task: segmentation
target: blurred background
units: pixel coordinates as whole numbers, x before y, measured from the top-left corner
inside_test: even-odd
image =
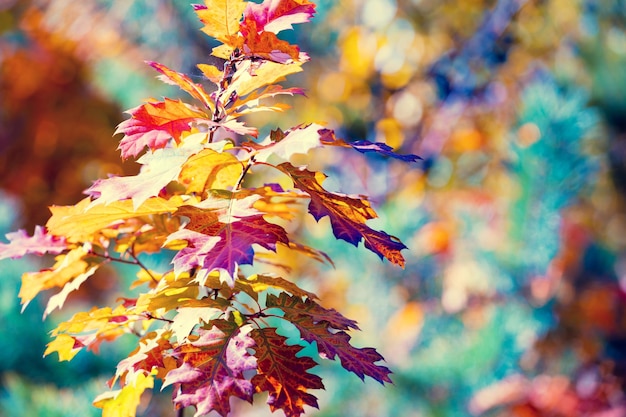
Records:
[[[626,3],[622,0],[320,0],[312,22],[285,35],[312,56],[304,71],[282,84],[305,87],[308,97],[292,98],[290,111],[248,120],[266,130],[311,122],[325,122],[345,139],[384,142],[404,153],[417,153],[425,159],[417,165],[345,152],[319,153],[321,169],[328,174],[327,189],[370,196],[380,216],[371,226],[401,238],[407,246],[405,270],[390,266],[368,251],[334,239],[328,223],[302,218],[301,239],[333,257],[335,269],[311,263],[294,265],[293,275],[319,294],[322,303],[358,321],[363,331],[353,335],[356,346],[376,346],[393,370],[394,385],[383,387],[371,379],[364,383],[335,364],[323,364],[315,370],[324,377],[325,391],[317,392],[321,407],[306,414],[321,417],[360,416],[505,416],[526,417],[557,416],[626,417]],[[120,160],[114,129],[125,117],[123,111],[141,104],[145,98],[180,97],[178,90],[159,82],[144,60],[157,61],[202,81],[195,63],[206,62],[214,43],[198,30],[200,26],[187,0],[0,0],[0,235],[47,222],[49,204],[75,204],[95,179],[111,174],[136,174],[137,164]],[[101,349],[98,355],[82,352],[71,362],[58,363],[55,355],[42,359],[49,330],[72,311],[119,297],[124,289],[125,270],[104,270],[92,278],[68,304],[69,310],[41,321],[44,300],[34,300],[21,315],[17,294],[22,272],[38,268],[39,259],[1,261],[0,300],[0,416],[97,416],[101,412],[90,404],[136,341],[131,338]],[[144,416],[175,416],[166,394],[141,407]],[[234,416],[270,416],[262,397],[255,406],[239,403]]]

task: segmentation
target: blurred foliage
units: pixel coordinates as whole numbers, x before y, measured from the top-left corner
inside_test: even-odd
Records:
[[[322,411],[310,410],[317,416],[621,416],[626,414],[626,204],[626,4],[621,0],[445,0],[357,0],[342,2],[321,0],[312,25],[289,34],[313,59],[296,78],[299,85],[307,85],[307,98],[292,98],[293,110],[277,116],[258,115],[270,124],[286,127],[304,121],[325,121],[347,140],[372,139],[425,157],[421,168],[412,170],[381,158],[332,153],[318,155],[324,168],[339,177],[327,186],[345,192],[370,194],[381,216],[378,225],[408,243],[407,268],[400,272],[381,264],[376,256],[333,240],[328,225],[303,218],[302,234],[312,245],[325,249],[337,266],[319,273],[305,263],[292,265],[306,287],[363,325],[356,343],[379,348],[393,369],[395,386],[384,388],[358,382],[328,366],[319,368],[329,382],[320,399]],[[147,98],[178,94],[162,88],[141,61],[156,60],[202,80],[191,63],[204,59],[211,51],[186,1],[108,0],[0,1],[0,189],[5,189],[0,206],[7,213],[4,231],[12,228],[9,223],[33,225],[46,219],[45,205],[68,203],[95,178],[137,168],[121,164],[112,133],[124,110]],[[111,372],[106,355],[70,365],[41,359],[47,324],[39,324],[40,307],[32,304],[20,317],[15,296],[22,264],[6,262],[0,292],[4,359],[1,370],[22,375],[5,378],[1,407],[21,415],[55,415],[24,406],[24,391],[32,394],[32,407],[38,407],[39,390],[30,384],[47,380],[63,386],[72,385],[72,375]],[[243,404],[236,415],[258,415],[258,409]],[[342,180],[344,172],[358,173],[359,183]],[[47,386],[45,395],[65,397]],[[104,293],[92,288],[85,297]],[[104,294],[115,296],[115,287]]]

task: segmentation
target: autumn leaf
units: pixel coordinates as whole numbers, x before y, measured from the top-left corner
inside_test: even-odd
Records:
[[[201,194],[207,190],[216,189],[222,189],[226,190],[235,186],[244,169],[243,164],[235,157],[228,153],[210,149],[205,149],[200,152],[192,156],[186,161],[182,167],[178,180],[181,184],[185,186],[187,193],[197,193]]]
[[[188,139],[181,147],[175,148],[158,149],[151,153],[145,154],[136,161],[142,165],[140,173],[134,176],[112,177],[108,179],[96,181],[85,193],[97,198],[91,203],[90,207],[100,204],[106,204],[131,198],[134,211],[149,198],[158,196],[161,190],[172,181],[178,178],[183,166],[191,156],[203,150],[202,140],[206,139],[207,134],[196,134],[194,142]]]
[[[365,376],[369,376],[382,384],[392,382],[389,375],[392,372],[386,367],[375,363],[385,359],[373,348],[355,348],[349,343],[351,338],[345,331],[331,332],[327,323],[323,322],[319,322],[315,323],[311,317],[301,316],[297,318],[285,315],[289,321],[297,327],[303,339],[309,342],[316,342],[318,351],[321,357],[325,359],[333,359],[338,356],[343,368],[355,374],[362,380]]]
[[[314,322],[326,322],[332,327],[339,330],[347,330],[352,329],[359,330],[356,321],[346,318],[334,309],[327,309],[317,304],[311,297],[304,301],[296,294],[291,296],[283,292],[278,297],[269,293],[265,304],[269,307],[279,307],[286,312],[291,312],[294,317],[301,315],[311,317]]]
[[[75,314],[68,320],[59,324],[52,332],[52,336],[56,338],[60,337],[65,341],[68,335],[75,340],[74,349],[86,347],[92,350],[97,350],[100,344],[104,341],[108,341],[113,340],[126,333],[129,332],[128,327],[131,322],[145,319],[145,317],[138,316],[134,316],[132,311],[128,311],[124,305],[120,305],[113,309],[106,307],[99,309],[95,307],[87,312],[79,312]],[[67,348],[66,344],[60,345],[54,341],[49,344],[44,356],[58,350],[52,349],[57,347]],[[60,357],[63,352],[59,352]]]
[[[279,140],[271,135],[268,135],[264,140],[257,144],[249,143],[246,144],[257,150],[254,154],[254,158],[256,162],[274,163],[278,164],[292,161],[294,155],[306,154],[311,150],[322,146],[318,132],[324,127],[318,124],[311,124],[307,126],[294,128],[280,134]]]
[[[389,376],[391,370],[375,363],[385,359],[374,348],[355,348],[349,342],[351,337],[343,330],[358,329],[356,322],[346,318],[333,309],[325,309],[310,299],[303,301],[298,297],[281,293],[279,297],[268,293],[266,303],[267,307],[279,307],[284,313],[284,318],[297,327],[300,332],[302,338],[308,342],[316,342],[320,357],[331,360],[338,356],[344,369],[354,373],[363,380],[365,375],[369,376],[382,383],[386,382],[391,383]]]
[[[152,67],[160,73],[161,73],[161,80],[169,84],[177,86],[189,94],[201,103],[212,113],[214,110],[215,106],[213,101],[200,84],[195,83],[186,75],[175,71],[159,63],[150,61],[145,62]]]
[[[148,292],[141,294],[138,298],[136,304],[136,311],[141,313],[146,312],[155,312],[160,310],[171,311],[180,308],[192,307],[203,308],[226,308],[227,304],[220,298],[216,299],[206,298],[199,299],[201,294],[201,289],[195,277],[183,273],[176,278],[171,270],[160,279],[157,287]]]
[[[298,297],[307,297],[311,299],[318,299],[317,295],[302,289],[296,285],[296,284],[281,277],[272,276],[265,274],[255,274],[243,279],[239,279],[236,284],[251,288],[250,295],[254,298],[260,293],[270,288],[286,291]]]
[[[139,341],[136,349],[127,357],[118,363],[114,379],[109,382],[109,386],[112,386],[118,378],[121,378],[122,385],[135,382],[141,373],[145,375],[154,373],[157,378],[163,379],[169,370],[176,368],[176,362],[169,354],[173,351],[173,346],[169,340],[170,333],[164,329],[158,329],[144,335]]]
[[[154,376],[150,374],[139,374],[133,383],[126,385],[120,390],[106,392],[100,395],[94,400],[93,405],[102,409],[102,417],[136,417],[136,410],[140,403],[141,396],[146,389],[153,388],[154,384]]]
[[[308,60],[308,55],[300,53],[300,48],[285,41],[278,38],[275,33],[263,31],[259,28],[256,21],[251,16],[246,16],[241,25],[241,33],[244,38],[238,38],[239,42],[236,46],[243,51],[246,56],[265,59],[276,63],[285,64],[292,62],[302,61],[303,62]]]
[[[253,63],[247,60],[238,65],[226,90],[223,95],[229,97],[236,95],[237,99],[234,104],[226,110],[230,113],[236,114],[238,110],[249,101],[270,97],[267,93],[272,93],[283,89],[272,84],[283,79],[290,74],[301,72],[303,62],[279,63],[265,60]],[[256,97],[251,96],[244,99],[241,98],[264,86],[270,86],[266,93],[260,93]],[[283,90],[295,94],[299,94],[303,90],[295,89]]]
[[[73,337],[69,335],[65,334],[58,334],[53,341],[48,344],[46,349],[44,352],[44,357],[54,352],[57,352],[59,361],[70,361],[82,348],[84,346]]]
[[[393,263],[404,267],[405,261],[400,251],[407,247],[396,238],[384,232],[371,229],[364,223],[368,220],[375,218],[376,214],[367,201],[324,190],[320,183],[326,178],[324,174],[309,171],[303,168],[298,169],[288,163],[282,163],[278,167],[292,178],[296,187],[310,195],[309,211],[317,221],[325,216],[329,216],[335,237],[351,243],[356,246],[363,239],[365,247],[371,250],[382,258],[386,258]]]
[[[181,208],[176,214],[192,218],[191,222],[183,229],[171,235],[170,238],[189,241],[189,246],[178,253],[173,260],[175,272],[179,273],[197,267],[201,268],[203,275],[217,269],[227,273],[227,282],[232,288],[237,265],[252,264],[254,255],[253,243],[274,251],[277,242],[288,243],[288,238],[284,229],[280,226],[267,222],[261,214],[240,218],[228,223],[218,222],[218,216],[212,212],[186,206]]]
[[[123,159],[137,156],[147,147],[153,151],[166,147],[172,139],[179,144],[184,131],[189,133],[192,129],[191,125],[193,122],[210,121],[210,117],[205,113],[180,101],[175,101],[167,98],[162,102],[149,102],[127,111],[131,118],[120,123],[116,129],[115,134],[121,133],[125,135],[120,142],[119,147]]]
[[[178,343],[184,343],[190,335],[196,326],[202,323],[208,323],[213,319],[223,314],[223,309],[212,307],[206,307],[194,306],[192,307],[181,307],[177,308],[177,314],[172,320],[170,327],[173,337],[175,337]]]
[[[22,283],[19,294],[22,304],[22,310],[42,291],[54,288],[62,288],[70,283],[74,280],[79,280],[75,286],[94,273],[98,263],[94,258],[86,259],[88,254],[82,247],[78,247],[56,257],[56,263],[51,268],[42,270],[38,272],[28,272],[22,275]],[[62,304],[65,297],[61,295],[52,301],[51,308],[57,303]],[[62,290],[62,294],[67,295],[72,289]]]
[[[50,313],[56,309],[61,309],[70,293],[79,289],[79,288],[89,277],[93,275],[100,265],[95,265],[83,273],[79,274],[70,281],[64,284],[62,290],[49,298],[43,317],[47,317]]]
[[[209,36],[227,44],[230,44],[232,38],[236,36],[239,31],[239,27],[242,15],[246,7],[246,2],[242,0],[205,0],[203,5],[193,5],[194,9],[200,20],[205,25],[201,30]]]
[[[257,30],[277,33],[284,30],[293,28],[292,24],[304,23],[309,21],[315,13],[315,4],[305,0],[266,0],[259,4],[248,2],[244,14],[244,16],[255,21],[257,25]]]
[[[376,142],[372,142],[365,140],[361,140],[348,143],[336,137],[333,131],[328,129],[319,129],[320,140],[323,145],[337,146],[341,147],[352,148],[362,153],[374,152],[378,154],[407,162],[415,162],[422,159],[421,157],[411,154],[402,155],[395,153],[394,149],[387,144]]]
[[[266,84],[269,79],[273,79],[272,75],[277,77],[294,73],[300,71],[298,63],[284,65],[273,63],[269,61],[264,61],[254,75],[244,72],[228,87],[240,95],[247,95],[246,97],[237,99],[228,111],[231,116],[237,118],[246,114],[263,111],[283,111],[290,107],[282,103],[276,103],[268,105],[259,104],[261,100],[281,95],[304,95],[304,91],[297,88],[292,88],[284,89],[277,85],[271,85],[260,91],[254,91]],[[260,70],[261,72],[271,71],[272,76],[263,76],[259,75]],[[276,66],[280,67],[272,70],[271,66]]]
[[[312,359],[305,356],[298,357],[297,355],[303,348],[297,345],[286,345],[286,338],[277,334],[274,328],[253,329],[251,336],[256,343],[255,350],[255,355],[257,359],[257,374],[251,379],[257,392],[268,392],[269,396],[267,402],[272,412],[278,409],[282,409],[286,417],[298,417],[304,413],[304,405],[318,408],[317,398],[306,390],[324,388],[320,376],[307,372],[318,364]]]
[[[33,236],[29,236],[24,229],[15,232],[9,233],[5,235],[10,243],[0,243],[0,259],[5,259],[7,258],[16,259],[28,254],[33,254],[42,255],[47,253],[54,254],[58,254],[67,249],[67,244],[64,236],[56,236],[48,233],[44,227],[40,226],[36,226],[34,230]]]
[[[53,233],[64,236],[70,241],[88,241],[93,234],[117,222],[133,218],[150,215],[170,213],[175,211],[187,202],[182,197],[175,196],[168,200],[160,197],[150,198],[135,210],[131,200],[116,201],[108,205],[98,205],[90,207],[92,201],[88,198],[84,199],[75,206],[54,206],[50,207],[52,215],[45,226]]]
[[[208,64],[197,64],[197,67],[203,74],[208,80],[219,86],[224,76],[224,72],[215,66]]]
[[[214,410],[222,416],[226,416],[230,411],[229,397],[238,397],[251,403],[254,390],[252,383],[244,377],[244,372],[255,370],[257,366],[257,359],[249,353],[248,349],[254,347],[254,341],[250,336],[251,326],[238,327],[235,323],[224,320],[212,320],[212,327],[208,330],[200,328],[196,339],[180,346],[174,350],[173,355],[180,361],[181,366],[169,372],[165,378],[164,387],[175,383],[174,398],[174,403],[182,407],[195,406],[196,410],[194,417],[205,415]]]

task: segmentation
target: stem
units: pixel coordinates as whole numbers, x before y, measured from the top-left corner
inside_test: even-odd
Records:
[[[176,417],[184,417],[184,407],[181,407],[176,410]]]
[[[134,260],[128,260],[126,259],[113,257],[107,254],[101,254],[91,250],[87,253],[90,255],[100,257],[108,261],[139,266],[141,268],[146,271],[146,272],[151,278],[154,282],[158,284],[159,280],[156,279],[156,278],[151,272],[137,257],[132,250],[126,251]]]
[[[108,261],[117,262],[125,264],[138,265],[136,261],[132,261],[121,258],[116,258],[106,254],[101,254],[93,251],[89,251],[88,254],[91,255],[95,256],[100,257]]]
[[[236,191],[240,188],[244,178],[246,174],[247,174],[254,162],[256,162],[254,156],[252,156],[249,160],[241,174],[237,181],[237,182],[234,188],[234,191]]]
[[[157,317],[153,315],[150,313],[147,312],[143,314],[146,318],[156,320],[163,321],[169,323],[173,323],[173,320],[168,319],[160,317]]]

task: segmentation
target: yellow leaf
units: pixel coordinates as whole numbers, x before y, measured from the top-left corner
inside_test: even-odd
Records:
[[[196,8],[197,15],[204,25],[201,30],[208,35],[226,44],[230,44],[232,38],[236,36],[239,30],[241,20],[246,6],[246,2],[242,0],[204,0],[206,8]]]
[[[224,307],[228,305],[227,300],[223,299],[214,300],[213,298],[206,298],[198,299],[200,294],[200,288],[195,279],[187,274],[182,274],[177,279],[172,271],[162,277],[157,288],[147,293],[141,294],[137,300],[136,305],[135,313],[140,313],[145,311],[149,311],[153,312],[160,309],[164,309],[168,311],[183,307]],[[210,274],[207,278],[206,287],[217,288],[221,287],[218,274]]]
[[[230,154],[218,152],[210,149],[206,149],[190,157],[184,165],[177,180],[187,187],[187,193],[201,193],[209,189],[227,189],[235,186],[243,171],[243,164],[236,158]]]
[[[61,333],[65,333],[78,334],[95,330],[99,333],[111,328],[122,326],[126,326],[125,317],[129,313],[123,305],[119,305],[113,311],[110,307],[106,307],[98,309],[94,307],[90,312],[78,312],[68,321],[60,323],[58,327],[53,332],[54,335]]]
[[[212,82],[219,85],[222,79],[223,75],[223,71],[212,65],[206,64],[198,64],[197,66],[201,71],[204,75],[206,77]]]
[[[225,59],[229,59],[231,55],[234,50],[234,47],[224,44],[222,44],[212,49],[212,55],[213,55],[217,57]]]
[[[317,295],[300,288],[294,283],[280,277],[275,277],[267,275],[261,275],[255,274],[244,280],[245,284],[250,285],[256,293],[267,290],[269,288],[284,290],[298,297],[305,296],[311,299],[318,299]]]
[[[130,286],[131,290],[136,288],[142,285],[147,283],[151,288],[155,286],[161,278],[164,275],[155,271],[151,270],[140,269],[136,274],[137,278]]]
[[[52,214],[46,225],[50,233],[60,236],[65,236],[68,241],[89,241],[91,236],[113,224],[128,219],[147,215],[171,213],[186,202],[181,197],[175,196],[168,200],[158,197],[154,197],[147,200],[135,210],[131,199],[117,201],[107,205],[97,205],[89,208],[90,198],[84,199],[74,206],[54,206],[50,207]]]
[[[59,334],[52,342],[48,343],[47,347],[44,353],[44,357],[54,352],[58,352],[59,361],[70,361],[80,350],[80,348],[75,348],[75,344],[76,342],[74,338],[68,335],[64,334]]]
[[[143,320],[145,318],[129,312],[122,304],[112,311],[110,307],[99,309],[94,308],[89,312],[80,312],[74,315],[70,320],[61,323],[52,331],[52,335],[58,337],[64,334],[75,339],[80,347],[87,347],[93,351],[97,351],[100,344],[104,341],[111,341],[128,332],[131,325],[138,320]]]
[[[74,278],[84,273],[90,265],[83,259],[88,253],[81,247],[72,250],[66,254],[59,255],[55,258],[57,262],[51,269],[22,274],[22,283],[19,294],[24,309],[33,298],[41,291],[57,287],[60,288],[64,286]]]
[[[135,417],[137,408],[140,403],[141,396],[145,390],[154,386],[154,378],[152,374],[146,375],[140,372],[134,382],[125,386],[120,390],[106,392],[100,395],[94,400],[93,405],[102,409],[102,417]]]
[[[302,62],[295,62],[288,64],[284,64],[268,61],[264,61],[260,64],[252,64],[249,60],[245,60],[238,68],[232,79],[231,83],[223,95],[228,98],[232,92],[236,92],[239,97],[245,96],[255,90],[266,85],[271,85],[283,79],[287,76],[302,71]]]

